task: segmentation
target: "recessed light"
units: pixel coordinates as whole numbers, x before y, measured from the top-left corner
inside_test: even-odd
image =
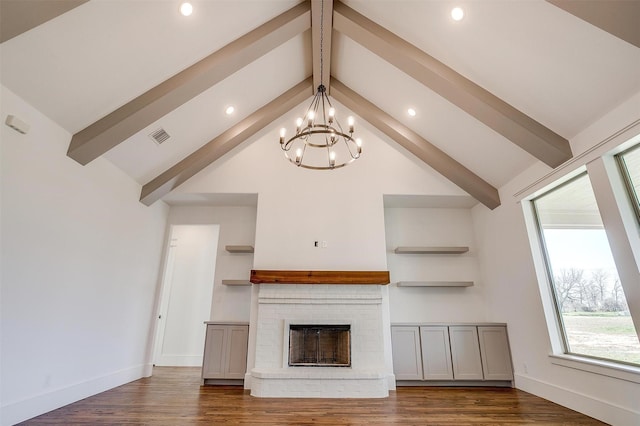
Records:
[[[409,108],[407,111],[408,115],[412,117],[415,117],[416,115],[416,110],[413,108]]]
[[[451,14],[452,19],[456,20],[454,21],[459,21],[463,19],[464,15],[464,11],[463,9],[459,7],[456,7],[452,9]]]
[[[193,7],[190,3],[186,2],[183,2],[180,7],[180,11],[183,16],[189,16],[191,15],[193,11]]]
[[[235,107],[233,106],[229,106],[225,109],[225,113],[228,115],[230,115],[234,113],[235,109]]]

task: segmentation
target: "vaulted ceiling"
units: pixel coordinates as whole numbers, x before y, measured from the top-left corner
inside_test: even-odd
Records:
[[[195,13],[187,18],[178,13],[179,1],[164,0],[137,2],[106,0],[32,1],[2,0],[1,83],[72,133],[68,155],[83,165],[103,155],[142,185],[141,201],[150,205],[258,131],[277,126],[279,117],[310,99],[321,75],[319,55],[321,32],[325,45],[324,76],[332,97],[378,132],[401,146],[491,209],[501,204],[496,189],[537,160],[553,168],[572,157],[568,140],[640,89],[640,1],[573,2],[564,0],[496,1],[487,2],[415,1],[312,0],[192,1]],[[148,135],[161,127],[172,137],[159,146]],[[464,6],[465,18],[458,22],[451,20],[450,11],[455,4]],[[418,111],[415,118],[405,114],[409,106]],[[231,104],[237,111],[229,116],[223,112]]]

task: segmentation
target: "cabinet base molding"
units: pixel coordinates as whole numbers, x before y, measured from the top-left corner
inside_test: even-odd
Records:
[[[484,381],[472,380],[462,381],[458,380],[446,381],[404,380],[396,381],[396,387],[513,387],[513,381]]]
[[[201,385],[205,386],[206,385],[216,385],[237,386],[244,386],[244,380],[242,379],[203,379],[201,383]]]

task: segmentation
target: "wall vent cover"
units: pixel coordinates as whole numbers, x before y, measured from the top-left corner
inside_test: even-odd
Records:
[[[148,135],[152,139],[159,145],[161,144],[170,138],[170,135],[163,129],[161,128],[157,130]]]

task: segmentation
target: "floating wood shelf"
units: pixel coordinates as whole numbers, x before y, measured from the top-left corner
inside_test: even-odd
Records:
[[[465,253],[469,251],[469,247],[463,246],[443,246],[441,247],[398,247],[394,250],[396,254],[460,254]]]
[[[475,284],[471,281],[400,281],[396,283],[398,287],[469,287]]]
[[[220,282],[224,285],[233,286],[249,286],[253,283],[247,280],[231,280],[227,279],[227,280],[224,279]]]
[[[227,245],[226,247],[225,245],[225,250],[231,253],[254,253],[254,247],[249,245]]]
[[[255,284],[337,284],[384,285],[389,284],[390,280],[388,271],[308,271],[276,270],[252,270],[250,281]]]

